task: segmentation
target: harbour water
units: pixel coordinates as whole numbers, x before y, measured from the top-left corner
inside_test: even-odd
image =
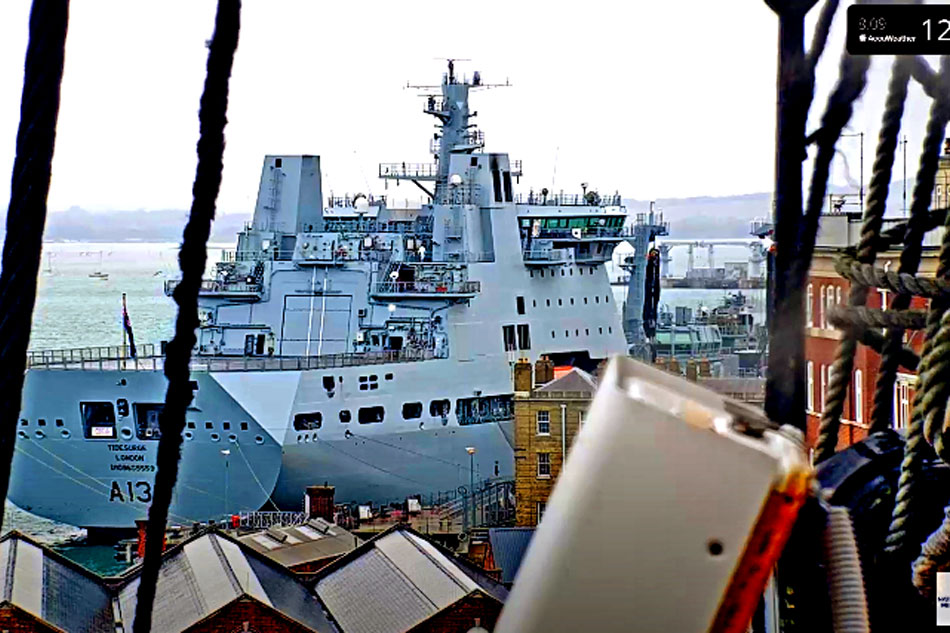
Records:
[[[163,293],[164,281],[178,276],[177,244],[132,242],[120,243],[65,243],[45,243],[30,343],[30,349],[59,349],[122,344],[121,295],[126,292],[129,315],[137,343],[155,343],[171,338],[175,313],[174,302]],[[59,543],[81,536],[81,530],[38,517],[8,504],[4,524],[5,530],[17,529],[48,543]],[[717,306],[729,291],[693,289],[663,289],[660,302],[670,306],[687,305],[694,308]],[[755,307],[757,321],[764,319],[765,290],[744,291]],[[208,268],[220,259],[222,250],[231,244],[211,244],[209,248]],[[613,286],[617,306],[621,306],[627,289]],[[89,276],[98,272],[105,274],[107,278]]]

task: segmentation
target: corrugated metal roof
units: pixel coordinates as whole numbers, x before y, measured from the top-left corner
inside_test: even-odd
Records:
[[[321,520],[311,520],[307,524],[292,527],[276,528],[239,537],[238,540],[245,545],[287,567],[337,557],[351,551],[363,542],[351,533],[337,526]]]
[[[534,532],[536,528],[524,527],[515,527],[511,528],[489,528],[489,539],[495,564],[502,572],[501,581],[507,585],[513,582]]]
[[[0,597],[44,621],[65,630],[93,633],[105,633],[114,631],[111,594],[96,576],[51,550],[38,544],[16,532],[12,532],[0,539]]]
[[[502,602],[506,597],[505,590],[479,571],[472,569],[405,526],[397,526],[370,541],[331,565],[319,578],[316,584],[316,592],[344,633],[400,633],[424,621],[467,595],[480,589]]]
[[[165,554],[159,576],[151,630],[167,632],[181,631],[212,614],[241,596],[247,595],[320,632],[337,630],[329,622],[318,599],[296,580],[293,573],[268,560],[262,555],[217,532],[209,532],[188,541]],[[121,614],[128,631],[134,618],[140,571],[140,566],[118,593]]]

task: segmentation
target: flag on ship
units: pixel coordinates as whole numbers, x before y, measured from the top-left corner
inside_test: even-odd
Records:
[[[130,358],[136,358],[137,355],[136,348],[134,341],[134,337],[130,320],[127,310],[125,293],[123,293],[122,298],[123,320],[123,326],[128,338]]]

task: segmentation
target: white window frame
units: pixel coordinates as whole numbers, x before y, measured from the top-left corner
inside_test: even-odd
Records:
[[[551,452],[539,452],[537,455],[537,479],[547,479],[551,478],[551,472],[552,468],[551,463]],[[547,465],[547,473],[542,473],[542,466]],[[546,462],[542,461],[542,454],[548,458]]]
[[[806,384],[807,388],[806,395],[806,408],[807,412],[814,413],[814,403],[815,405],[814,390],[815,386],[814,382],[814,363],[811,361],[807,361],[806,366]]]
[[[841,306],[842,302],[842,287],[840,286],[836,286],[835,294],[836,296],[836,304]]]
[[[537,435],[548,436],[550,435],[550,411],[546,410],[540,410],[536,412],[536,429]],[[548,427],[546,431],[542,431],[542,424],[544,424]]]
[[[819,314],[818,327],[824,329],[827,327],[826,320],[826,288],[823,284],[820,288],[819,305]]]
[[[861,369],[857,369],[854,373],[853,383],[854,385],[853,391],[854,395],[854,410],[855,422],[858,424],[864,424],[863,405],[863,373]]]
[[[809,283],[806,290],[806,327],[813,327],[813,307],[814,299],[813,284]]]
[[[827,303],[824,320],[824,326],[826,329],[830,327],[828,320],[830,315],[831,309],[834,305],[835,299],[835,288],[832,286],[828,286],[826,299]]]
[[[823,414],[825,410],[826,395],[827,377],[827,369],[825,365],[820,365],[820,410]]]

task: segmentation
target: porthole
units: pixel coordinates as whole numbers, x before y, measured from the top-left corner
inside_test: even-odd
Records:
[[[193,439],[194,435],[191,431],[186,431],[184,434],[184,438],[189,441]]]
[[[46,436],[45,432],[41,430],[37,430],[33,433],[37,439],[44,439]]]
[[[120,434],[122,438],[127,440],[132,438],[133,433],[131,429],[126,427],[120,430]]]
[[[298,435],[297,438],[297,443],[301,443],[303,439],[302,435]]]
[[[29,439],[29,438],[28,434],[24,431],[23,430],[19,430],[18,432],[18,436],[22,439]]]
[[[220,435],[216,433],[212,433],[210,436],[211,441],[216,442],[220,441]]]
[[[237,436],[234,434],[229,434],[228,438],[229,442],[234,443],[237,441]]]
[[[27,426],[29,425],[29,421],[25,419],[21,419],[20,421],[20,425],[23,426]]]
[[[254,438],[255,443],[261,445],[264,443],[264,439],[262,436],[258,435]]]
[[[71,435],[70,431],[66,429],[62,429],[60,433],[62,438],[67,439],[68,439],[72,436]]]

